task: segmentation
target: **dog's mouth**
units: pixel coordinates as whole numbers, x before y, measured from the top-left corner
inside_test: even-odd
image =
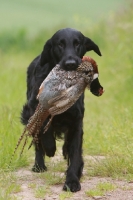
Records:
[[[62,69],[66,70],[67,71],[71,71],[76,70],[81,63],[83,61],[79,58],[75,58],[77,59],[71,59],[60,61],[59,63]]]

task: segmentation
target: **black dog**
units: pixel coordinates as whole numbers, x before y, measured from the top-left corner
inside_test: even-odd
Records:
[[[38,103],[36,97],[38,93],[38,90],[42,82],[57,63],[61,64],[62,67],[66,70],[72,70],[76,69],[81,62],[81,59],[87,51],[93,50],[101,57],[101,53],[97,45],[90,39],[86,37],[80,32],[73,29],[67,28],[57,31],[45,44],[42,52],[39,56],[34,59],[28,68],[27,75],[27,102],[24,106],[22,111],[21,118],[22,123],[25,125],[27,124],[29,119],[34,112]],[[62,114],[55,116],[51,126],[47,132],[43,135],[43,126],[41,132],[40,130],[39,147],[38,149],[35,145],[35,163],[32,169],[35,172],[41,172],[47,169],[44,162],[44,156],[46,155],[50,157],[54,156],[56,149],[56,137],[61,137],[61,134],[64,133],[64,137],[63,154],[64,158],[68,160],[68,167],[66,175],[66,181],[63,188],[65,191],[68,188],[73,192],[79,191],[81,188],[79,181],[82,173],[84,162],[83,164],[82,151],[83,123],[84,111],[84,95],[82,95],[76,103],[72,107]],[[92,93],[93,91],[92,87],[91,89]]]

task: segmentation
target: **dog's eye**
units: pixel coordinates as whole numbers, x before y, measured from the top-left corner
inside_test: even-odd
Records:
[[[75,40],[74,42],[74,46],[77,47],[80,45],[79,41]]]
[[[58,45],[61,49],[62,48],[64,47],[64,44],[60,42]]]

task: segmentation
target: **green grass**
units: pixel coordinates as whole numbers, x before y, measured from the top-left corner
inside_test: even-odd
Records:
[[[26,79],[25,75],[26,65],[29,65],[28,64],[22,55],[18,55],[18,56],[10,54],[7,55],[1,54],[0,65],[1,74],[0,75],[0,80],[2,88],[1,90],[0,97],[0,114],[1,112],[0,119],[1,123],[0,128],[0,146],[2,146],[1,150],[0,151],[0,168],[6,168],[10,159],[11,155],[16,144],[19,136],[23,129],[22,125],[20,123],[20,113],[22,108],[22,104],[25,100],[25,92],[24,92],[26,88],[25,82],[21,81]],[[18,163],[22,166],[26,165],[27,161],[26,157],[24,155],[20,161],[13,164],[18,165]],[[19,159],[19,156],[17,156],[17,159]]]
[[[44,198],[45,196],[48,192],[48,187],[46,186],[38,186],[36,189],[35,193],[35,197],[38,198]]]
[[[96,23],[99,19],[104,18],[111,12],[121,8],[121,5],[125,7],[126,3],[122,0],[121,1],[117,0],[108,1],[104,0],[100,0],[98,3],[97,0],[82,0],[82,2],[79,0],[70,1],[72,0],[64,1],[60,0],[56,1],[43,0],[19,0],[19,2],[16,0],[11,1],[7,0],[4,1],[0,0],[0,12],[2,17],[0,19],[1,31],[5,29],[11,32],[22,28],[27,29],[31,36],[38,33],[40,30],[47,29],[56,29],[58,26],[63,27],[70,26],[81,29],[81,27],[84,29],[90,26],[92,27],[93,23]]]
[[[86,195],[90,197],[101,196],[107,195],[106,194],[107,192],[112,191],[116,189],[116,186],[114,184],[107,182],[99,182],[94,189],[93,189],[86,191]]]
[[[99,46],[103,56],[99,57],[93,52],[87,53],[96,60],[99,66],[100,75],[99,79],[105,90],[105,93],[100,97],[96,97],[86,90],[85,101],[84,136],[84,155],[104,155],[106,159],[99,161],[87,163],[88,176],[104,176],[133,180],[133,122],[132,118],[133,112],[132,100],[133,78],[133,72],[132,68],[133,64],[133,58],[132,53],[133,45],[132,41],[133,29],[133,13],[131,7],[127,10],[113,16],[110,20],[102,21],[96,25],[90,31],[89,27],[84,32],[85,36],[90,36]],[[4,50],[4,47],[0,52],[0,83],[1,87],[0,98],[0,166],[0,185],[2,185],[3,193],[3,199],[6,199],[4,195],[8,195],[7,199],[11,199],[10,194],[15,190],[5,183],[13,179],[9,175],[9,171],[18,168],[29,165],[34,154],[33,149],[29,150],[25,149],[23,156],[19,159],[19,150],[17,151],[10,168],[8,170],[9,161],[21,132],[22,134],[23,127],[20,123],[20,114],[22,107],[26,100],[26,73],[26,68],[33,58],[42,50],[41,41],[46,40],[48,36],[48,31],[45,39],[41,34],[32,40],[27,37],[26,41],[29,41],[30,47],[21,47],[21,42],[17,42],[13,45],[13,49],[11,48]],[[61,173],[63,170],[61,163],[55,168],[54,164],[50,166],[56,169],[54,175],[47,173],[41,176],[48,180],[48,185],[64,183],[64,178],[57,174],[58,168]],[[19,41],[19,34],[22,36],[21,34],[16,32],[16,41]],[[43,187],[38,195],[42,195]],[[37,43],[41,44],[35,49]],[[12,47],[8,43],[7,47]],[[7,189],[8,193],[5,192]]]
[[[59,200],[63,200],[71,198],[73,195],[73,193],[69,191],[65,192],[60,193],[59,198]]]
[[[133,127],[132,116],[133,110],[132,103],[133,73],[132,68],[133,64],[132,49],[133,48],[132,39],[133,28],[132,24],[133,22],[131,10],[129,8],[129,12],[123,12],[122,16],[116,16],[115,21],[110,21],[110,28],[107,28],[102,22],[103,29],[105,33],[104,38],[107,44],[105,53],[103,50],[103,57],[97,59],[98,61],[100,72],[100,78],[101,82],[105,89],[105,92],[102,97],[98,98],[94,97],[86,91],[86,110],[84,127],[85,133],[84,148],[85,154],[98,155],[106,155],[111,156],[96,165],[94,163],[94,174],[102,176],[116,176],[128,177],[129,173],[132,178],[133,161],[132,157],[133,151],[133,135],[132,137]],[[130,31],[126,31],[128,26]]]
[[[9,172],[10,173],[6,173],[2,170],[0,170],[0,200],[5,200],[7,199],[12,200],[16,200],[15,196],[13,194],[21,192],[21,186],[17,184],[16,183],[16,178],[13,174]],[[11,195],[12,193],[12,197]]]

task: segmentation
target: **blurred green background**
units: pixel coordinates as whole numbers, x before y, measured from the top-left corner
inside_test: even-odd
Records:
[[[11,0],[13,1],[7,0],[0,0],[0,16],[1,14],[0,20],[1,30],[15,31],[24,28],[31,35],[38,34],[39,31],[46,29],[56,29],[64,27],[72,27],[77,28],[81,30],[93,28],[91,26],[100,20],[105,18],[110,15],[115,11],[120,11],[122,7],[126,7],[126,1],[122,0],[113,0],[109,1],[103,0],[98,1],[98,0],[69,0],[66,1],[62,0],[24,0]]]
[[[106,0],[78,0],[68,1],[58,0],[54,1],[46,0],[0,0],[0,87],[1,85],[0,94],[0,168],[4,169],[8,166],[8,162],[23,128],[20,122],[20,114],[22,107],[26,100],[26,71],[29,64],[42,50],[44,43],[48,39],[59,29],[66,27],[71,27],[77,29],[97,43],[102,53],[102,57],[97,56],[94,52],[87,53],[97,61],[100,73],[100,81],[104,88],[105,92],[102,97],[98,98],[94,96],[88,91],[86,91],[85,104],[84,133],[84,154],[93,155],[103,155],[107,156],[114,155],[109,166],[112,166],[112,172],[115,164],[118,168],[121,175],[126,168],[126,174],[133,174],[133,117],[133,102],[132,98],[133,88],[133,57],[132,53],[133,49],[133,13],[132,9],[133,5],[133,1],[115,0],[108,1]],[[12,164],[15,167],[21,167],[30,163],[29,157],[33,156],[33,151],[26,151],[20,160],[18,152]],[[108,173],[111,175],[110,167]]]

